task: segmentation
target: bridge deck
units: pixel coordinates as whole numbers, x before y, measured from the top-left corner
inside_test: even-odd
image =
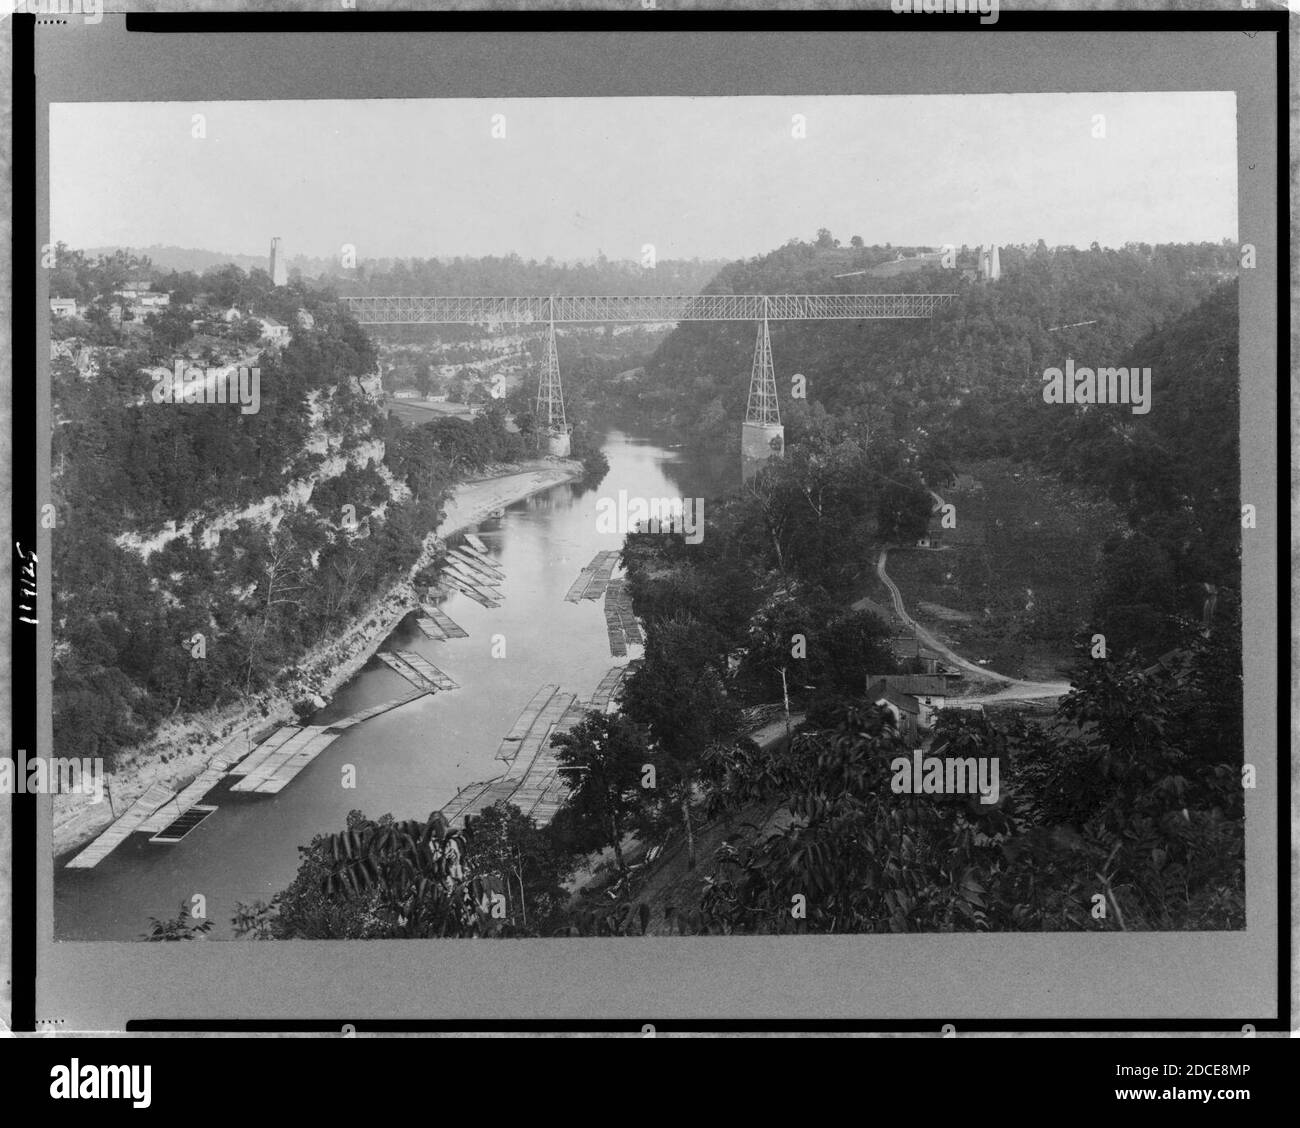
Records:
[[[361,324],[507,324],[718,321],[911,319],[928,318],[957,296],[949,293],[917,294],[753,294],[570,296],[355,296],[342,299]]]

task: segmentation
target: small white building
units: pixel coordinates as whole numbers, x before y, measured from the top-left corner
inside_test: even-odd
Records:
[[[913,696],[887,690],[876,696],[869,696],[868,700],[873,704],[887,710],[892,716],[894,725],[906,746],[913,747],[918,743],[922,726],[920,705]]]
[[[164,308],[170,306],[170,294],[165,292],[145,291],[135,295],[136,302],[140,305],[149,308]]]
[[[271,318],[259,318],[263,330],[262,337],[273,344],[286,344],[290,338],[290,331],[289,327]]]
[[[308,330],[314,328],[315,324],[314,316],[308,311],[300,308],[297,312],[297,322],[300,328]]]
[[[393,392],[393,398],[400,399],[414,399],[419,398],[419,393],[413,389],[401,389]]]
[[[73,299],[58,299],[52,298],[50,301],[50,308],[52,315],[57,317],[72,316],[78,316],[78,310],[77,302]]]

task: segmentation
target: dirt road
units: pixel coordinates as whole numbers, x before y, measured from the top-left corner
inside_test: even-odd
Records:
[[[880,550],[876,572],[890,593],[895,613],[915,630],[918,638],[924,645],[942,655],[947,660],[979,681],[999,683],[1003,688],[993,692],[961,698],[963,704],[1019,701],[1061,697],[1070,691],[1069,681],[1050,681],[1042,682],[1019,680],[986,668],[964,659],[908,615],[901,593],[886,571],[886,565],[889,548]]]

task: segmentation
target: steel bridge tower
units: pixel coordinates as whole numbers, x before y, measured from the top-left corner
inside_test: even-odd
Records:
[[[567,457],[572,445],[564,409],[555,337],[555,322],[601,324],[620,322],[755,321],[759,323],[746,417],[742,427],[742,476],[747,481],[772,458],[784,456],[784,446],[768,327],[768,319],[805,321],[898,319],[929,319],[958,297],[952,292],[913,294],[778,294],[491,296],[349,296],[341,299],[362,325],[417,324],[547,324],[545,358],[540,374],[537,401],[537,427],[547,452]],[[996,276],[998,265],[995,247],[985,269]]]
[[[561,457],[568,457],[571,449],[570,433],[565,414],[555,332],[554,302],[553,297],[548,300],[548,328],[546,334],[544,358],[539,377],[536,413],[536,424],[542,452]]]
[[[749,481],[772,457],[782,457],[784,453],[784,430],[781,424],[765,301],[763,319],[759,325],[753,358],[746,416],[742,429],[741,446],[742,480]]]

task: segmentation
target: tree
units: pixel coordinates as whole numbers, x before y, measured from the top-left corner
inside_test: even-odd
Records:
[[[863,240],[860,235],[853,235],[850,241],[852,247],[860,249],[864,246]]]
[[[766,754],[739,747],[725,754],[724,782],[714,801],[721,807],[735,809],[781,801],[783,816],[769,832],[728,846],[719,856],[700,905],[706,919],[726,932],[840,932],[936,930],[978,926],[983,917],[984,891],[973,864],[1000,856],[993,825],[981,827],[985,841],[978,847],[955,813],[929,802],[920,808],[891,794],[889,763],[902,746],[883,709],[845,709],[824,729],[799,734],[790,745]],[[802,898],[807,916],[795,919],[790,909],[795,897]]]
[[[810,636],[814,636],[818,617],[804,603],[795,600],[778,598],[760,611],[753,621],[748,645],[742,667],[747,671],[775,671],[779,678],[786,720],[787,737],[791,731],[790,682],[792,674],[797,687],[809,682],[808,644]]]
[[[726,690],[722,650],[714,633],[701,622],[683,616],[667,621],[653,621],[647,624],[646,648],[643,663],[624,685],[623,704],[625,715],[647,726],[655,749],[665,754],[667,762],[657,766],[660,781],[666,776],[677,803],[687,841],[689,869],[695,866],[695,849],[690,807],[698,770],[708,749],[733,738],[739,729],[739,715]]]
[[[1135,532],[1120,540],[1104,558],[1094,596],[1093,623],[1107,638],[1111,649],[1137,648],[1147,655],[1158,654],[1168,647],[1176,636],[1175,615],[1178,605],[1174,568],[1164,545],[1143,533]]]
[[[240,300],[245,284],[245,274],[232,263],[206,272],[202,277],[201,285],[204,292],[208,293],[220,308],[228,308],[237,304]]]
[[[291,606],[301,610],[305,602],[297,595],[303,591],[303,556],[291,533],[275,533],[261,554],[256,566],[257,584],[256,593],[261,612],[261,620],[251,637],[246,664],[245,693],[251,688],[254,673],[259,657],[265,667],[269,657],[262,651],[269,625],[278,608]]]
[[[877,519],[879,534],[886,541],[914,542],[925,534],[928,528],[932,509],[932,498],[920,480],[910,474],[911,481],[885,480],[878,502]]]
[[[620,874],[626,869],[622,851],[622,841],[630,820],[642,805],[641,775],[649,753],[646,742],[634,723],[626,717],[590,710],[581,722],[568,731],[553,736],[551,741],[571,790],[566,801],[574,827],[590,835],[591,841],[612,847]]]
[[[866,673],[889,673],[897,667],[890,645],[888,625],[867,610],[840,613],[825,623],[818,632],[811,652],[813,660],[812,679],[823,695],[835,695],[845,698],[857,698],[863,692]]]
[[[497,875],[502,878],[505,890],[507,919],[516,927],[536,932],[568,898],[561,884],[570,869],[568,859],[556,850],[550,839],[516,806],[501,801],[471,819],[468,826],[466,866],[478,875]]]
[[[159,312],[146,315],[145,323],[152,331],[155,339],[170,349],[179,349],[192,335],[190,311],[180,306],[169,306]]]
[[[175,306],[191,306],[200,291],[200,279],[191,271],[181,272],[173,271],[154,283],[157,288],[170,294],[171,303]]]
[[[235,928],[241,934],[280,939],[349,939],[463,937],[499,932],[502,920],[492,912],[495,899],[503,896],[504,882],[491,875],[475,875],[466,864],[466,832],[452,829],[439,811],[425,819],[395,822],[389,814],[374,822],[355,810],[348,814],[346,831],[314,837],[310,845],[299,849],[304,858],[294,881],[268,904],[240,905]]]
[[[859,441],[827,433],[816,435],[788,451],[785,460],[774,461],[747,482],[743,492],[749,517],[741,523],[765,534],[766,545],[757,542],[754,547],[785,580],[795,579],[831,590],[842,590],[857,576],[863,551],[862,518],[875,484]]]

